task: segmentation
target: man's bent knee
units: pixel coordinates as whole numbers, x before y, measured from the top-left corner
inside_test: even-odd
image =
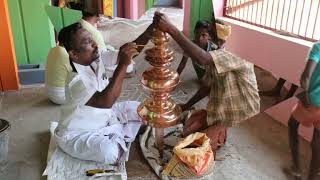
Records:
[[[104,163],[109,164],[118,164],[119,158],[120,160],[121,153],[122,151],[120,146],[116,143],[112,144],[105,145],[104,147],[101,147],[102,158],[103,156],[104,158]]]

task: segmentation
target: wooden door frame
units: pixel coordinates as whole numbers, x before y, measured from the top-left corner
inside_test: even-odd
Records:
[[[18,72],[15,53],[13,40],[10,22],[8,8],[7,0],[1,0],[0,3],[0,25],[1,29],[0,34],[0,43],[2,46],[0,49],[0,59],[1,63],[0,70],[0,78],[1,84],[0,88],[1,91],[14,90],[18,90],[19,88]]]

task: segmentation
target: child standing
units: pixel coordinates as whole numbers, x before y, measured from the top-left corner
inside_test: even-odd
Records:
[[[314,131],[313,138],[311,143],[312,151],[312,156],[311,160],[308,180],[320,180],[320,87],[320,64],[319,66],[320,58],[320,42],[316,42],[313,46],[310,51],[308,56],[308,60],[300,81],[301,85],[306,91],[304,95],[293,109],[293,111],[288,123],[289,131],[289,140],[292,157],[293,161],[292,174],[297,179],[301,179],[300,168],[298,157],[299,153],[298,144],[299,144],[298,137],[298,128],[300,124],[307,126],[314,126]]]

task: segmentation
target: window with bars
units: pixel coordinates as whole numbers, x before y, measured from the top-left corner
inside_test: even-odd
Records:
[[[227,17],[248,23],[268,29],[276,31],[283,34],[297,37],[311,41],[316,41],[320,39],[320,0],[226,0],[225,3],[224,15]]]

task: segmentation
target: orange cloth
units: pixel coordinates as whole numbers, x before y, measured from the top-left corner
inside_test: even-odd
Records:
[[[293,108],[292,113],[292,115],[298,122],[307,127],[309,127],[313,125],[315,128],[320,129],[320,108],[312,106],[306,107],[304,107],[300,100]]]
[[[187,136],[187,137],[180,141],[178,143],[174,148],[173,151],[174,151],[174,155],[181,161],[195,174],[199,176],[200,175],[206,172],[210,164],[212,163],[213,159],[213,154],[212,150],[210,146],[210,139],[203,133],[196,132]],[[176,166],[174,164],[173,168]]]

